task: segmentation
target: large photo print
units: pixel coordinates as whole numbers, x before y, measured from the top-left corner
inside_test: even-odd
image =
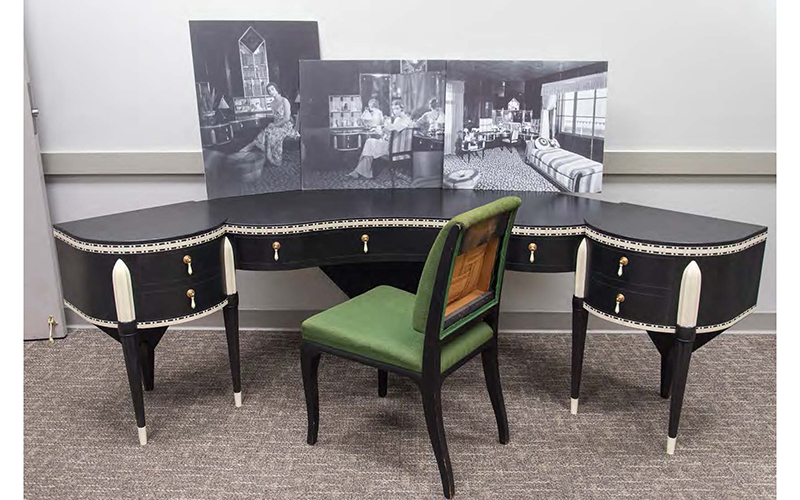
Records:
[[[583,193],[600,192],[602,185],[604,139],[607,103],[608,62],[554,61],[451,61],[446,64],[447,81],[446,86],[444,165],[444,187],[455,189],[497,189]]]
[[[209,198],[301,189],[302,185],[298,115],[300,99],[299,64],[300,59],[319,59],[319,43],[317,23],[306,21],[190,21],[190,32],[207,193]]]
[[[445,89],[444,62],[429,60],[398,60],[368,61],[301,61],[301,102],[300,111],[302,150],[303,189],[435,188],[441,188],[445,126],[444,105]]]

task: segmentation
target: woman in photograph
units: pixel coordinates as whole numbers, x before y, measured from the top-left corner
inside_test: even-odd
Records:
[[[387,119],[384,125],[382,138],[371,138],[366,141],[360,158],[356,167],[348,176],[355,178],[362,176],[369,179],[373,178],[372,166],[372,162],[374,158],[385,156],[389,155],[389,142],[392,132],[414,127],[414,123],[405,112],[403,103],[398,99],[394,99],[391,106],[392,119]]]
[[[266,160],[276,166],[281,166],[283,162],[283,141],[285,137],[294,135],[295,131],[292,125],[291,116],[291,107],[289,101],[281,95],[278,87],[274,82],[270,82],[267,86],[267,92],[274,98],[270,105],[273,112],[273,121],[263,130],[258,135],[253,141],[241,149],[239,153],[247,153],[256,149],[264,152],[266,156]]]
[[[425,131],[433,128],[437,128],[440,123],[443,127],[444,121],[444,114],[441,109],[438,99],[434,97],[429,100],[429,111],[425,112],[416,122],[416,128]]]
[[[369,100],[367,105],[359,119],[360,125],[366,128],[371,129],[376,127],[382,124],[384,120],[384,116],[382,112],[378,107],[378,100],[373,98]]]

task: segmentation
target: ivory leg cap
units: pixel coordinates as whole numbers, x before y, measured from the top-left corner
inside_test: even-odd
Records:
[[[577,415],[579,399],[577,398],[571,398],[570,401],[570,413],[573,415]]]
[[[666,451],[668,455],[673,455],[675,451],[677,437],[668,437]]]
[[[237,408],[242,406],[242,393],[240,392],[234,392],[234,396],[235,406]]]
[[[142,427],[138,427],[138,433],[140,444],[141,445],[143,446],[147,444],[147,433],[146,426]]]

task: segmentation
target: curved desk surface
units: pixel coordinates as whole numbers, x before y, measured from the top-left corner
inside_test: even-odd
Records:
[[[542,234],[549,228],[579,228],[586,225],[631,240],[674,245],[699,246],[714,246],[743,241],[766,232],[767,227],[623,203],[606,202],[568,194],[504,191],[483,191],[434,189],[376,190],[338,190],[292,191],[181,203],[56,224],[55,231],[83,242],[119,245],[169,241],[205,233],[224,226],[263,227],[295,226],[335,221],[392,219],[446,220],[458,214],[504,196],[518,196],[523,200],[514,224],[517,229],[528,228],[539,229]]]

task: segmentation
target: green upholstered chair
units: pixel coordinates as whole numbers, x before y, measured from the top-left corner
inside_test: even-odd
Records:
[[[497,352],[497,324],[507,245],[520,198],[506,197],[454,217],[441,229],[427,257],[416,295],[388,286],[379,286],[361,295],[307,319],[302,325],[301,361],[308,416],[307,442],[313,446],[317,439],[319,422],[317,374],[321,353],[328,353],[377,367],[379,371],[379,395],[386,395],[386,373],[391,372],[411,378],[420,386],[427,427],[440,472],[445,496],[451,499],[454,493],[453,476],[443,426],[440,389],[445,378],[480,352],[487,386],[497,422],[500,443],[508,443],[509,432],[499,375]]]

